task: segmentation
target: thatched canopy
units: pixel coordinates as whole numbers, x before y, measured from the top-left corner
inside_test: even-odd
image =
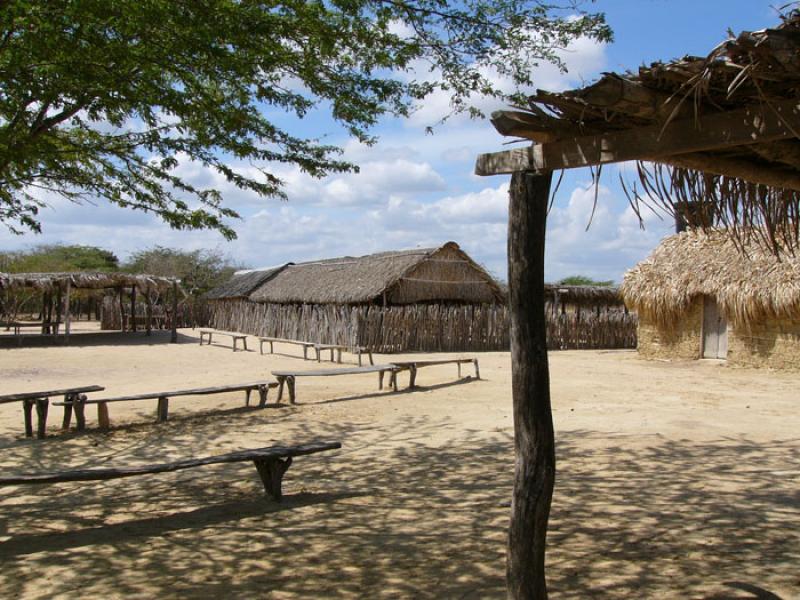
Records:
[[[65,272],[63,273],[20,273],[8,274],[0,273],[0,289],[31,288],[43,291],[49,291],[59,288],[65,288],[68,281],[72,288],[95,289],[129,287],[135,286],[141,289],[166,289],[171,288],[176,279],[158,276],[112,272]]]
[[[578,89],[557,93],[538,90],[524,107],[493,113],[492,122],[501,134],[533,141],[533,146],[479,156],[475,172],[484,175],[525,171],[543,172],[625,161],[640,161],[638,181],[628,191],[636,210],[640,200],[669,213],[686,214],[690,200],[706,205],[693,213],[704,227],[721,224],[734,233],[757,233],[770,251],[797,246],[800,228],[800,12],[791,11],[776,28],[742,33],[723,42],[705,57],[688,56],[681,59],[644,66],[635,73],[605,73],[597,83]]]
[[[545,294],[549,300],[557,299],[559,303],[565,303],[588,306],[606,306],[623,305],[623,300],[618,287],[610,286],[570,285],[545,284]]]
[[[268,280],[292,263],[270,268],[257,270],[250,270],[236,273],[230,280],[216,287],[205,294],[205,297],[209,300],[229,300],[246,298]]]
[[[668,324],[678,319],[696,297],[704,295],[715,297],[720,307],[735,324],[744,325],[770,317],[800,319],[800,258],[787,256],[777,257],[755,244],[745,247],[743,252],[724,231],[717,230],[693,230],[667,237],[649,257],[627,272],[621,290],[627,305],[663,324]]]
[[[459,248],[455,242],[449,242],[440,247],[388,252],[356,257],[343,257],[288,265],[268,280],[249,297],[252,301],[276,303],[337,304],[359,304],[383,301],[384,295],[388,303],[399,304],[432,301],[447,301],[477,303],[503,302],[502,292],[492,277]]]

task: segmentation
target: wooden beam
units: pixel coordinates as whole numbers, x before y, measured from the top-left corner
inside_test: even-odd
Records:
[[[579,136],[499,153],[485,154],[478,157],[475,173],[479,175],[509,174],[522,169],[543,172],[633,160],[647,160],[662,162],[677,155],[728,149],[743,145],[758,144],[797,137],[800,127],[800,105],[795,100],[764,106],[755,106],[740,110],[713,114],[702,117],[675,120],[665,127],[657,125],[620,130],[599,135]]]
[[[555,443],[550,399],[545,312],[544,266],[546,221],[552,173],[537,175],[526,171],[512,175],[510,191],[508,241],[509,305],[511,320],[511,343],[515,462],[514,483],[508,541],[507,568],[508,598],[515,600],[546,599],[545,558],[546,536],[555,479]]]
[[[674,156],[658,161],[677,167],[696,170],[740,179],[755,183],[773,187],[800,191],[800,172],[784,165],[779,164],[773,167],[762,166],[750,160],[735,158],[727,158],[704,153],[694,153]]]

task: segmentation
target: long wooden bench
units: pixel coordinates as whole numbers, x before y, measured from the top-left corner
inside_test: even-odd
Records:
[[[346,345],[334,344],[326,344],[290,339],[264,336],[259,338],[260,348],[260,354],[264,355],[264,344],[268,343],[270,347],[270,354],[274,353],[274,343],[279,343],[299,345],[303,347],[303,356],[304,360],[308,360],[308,349],[312,347],[315,351],[315,357],[317,362],[321,362],[322,351],[329,350],[331,362],[342,363],[342,352],[349,351],[357,356],[359,366],[362,366],[362,354],[368,354],[370,365],[374,365],[372,351],[365,347],[351,347]]]
[[[38,419],[37,430],[37,437],[41,439],[46,436],[46,424],[50,398],[62,396],[65,402],[79,401],[86,399],[85,393],[105,390],[103,386],[96,385],[69,388],[12,394],[0,396],[0,404],[22,402],[24,412],[25,430],[26,437],[33,437],[32,420],[32,412],[35,405]]]
[[[203,345],[204,337],[208,338],[207,345],[211,344],[213,335],[219,335],[231,337],[233,342],[233,351],[237,351],[237,342],[241,339],[245,352],[247,349],[247,335],[234,332],[230,332],[211,329],[199,329],[200,337],[200,345]]]
[[[110,425],[108,404],[114,402],[137,401],[157,399],[157,422],[164,422],[168,419],[169,399],[182,396],[206,395],[229,392],[246,391],[245,405],[249,407],[251,391],[257,391],[259,395],[259,402],[258,406],[263,408],[266,404],[269,389],[279,386],[277,381],[259,381],[242,384],[234,384],[210,387],[147,393],[89,400],[84,397],[74,397],[68,401],[53,404],[57,406],[64,406],[63,428],[66,429],[70,426],[71,414],[74,409],[78,431],[84,431],[86,426],[85,415],[85,406],[89,404],[96,404],[98,409],[98,421],[100,429],[107,429]]]
[[[281,484],[285,473],[293,461],[293,457],[307,455],[341,448],[341,442],[320,442],[293,446],[274,446],[242,451],[202,458],[182,460],[173,462],[130,467],[76,470],[34,474],[24,474],[8,477],[0,477],[0,486],[31,484],[44,484],[89,481],[101,481],[141,475],[170,472],[207,465],[253,461],[268,496],[277,501],[281,501],[282,495]]]
[[[296,404],[295,385],[295,381],[297,377],[323,377],[369,373],[373,373],[377,372],[379,376],[379,389],[383,389],[384,374],[387,372],[392,373],[397,369],[393,364],[386,364],[384,365],[378,365],[333,369],[327,369],[308,371],[297,371],[291,370],[273,371],[272,375],[277,379],[279,387],[278,394],[278,402],[282,399],[284,383],[288,390],[290,403]],[[395,376],[390,378],[395,391],[397,391]]]
[[[470,363],[473,365],[476,379],[480,379],[479,363],[477,358],[461,358],[457,359],[425,360],[401,361],[393,361],[392,363],[396,368],[391,377],[395,380],[399,371],[409,371],[409,388],[416,388],[416,381],[417,371],[421,368],[449,364],[457,364],[458,376],[460,380],[462,372],[461,365]],[[393,385],[396,389],[396,380]]]
[[[316,344],[313,342],[274,337],[259,337],[260,349],[260,354],[264,355],[264,344],[269,342],[270,348],[270,353],[274,353],[274,343],[280,343],[298,345],[302,346],[303,350],[303,356],[304,360],[308,360],[307,352],[309,348],[314,348]]]

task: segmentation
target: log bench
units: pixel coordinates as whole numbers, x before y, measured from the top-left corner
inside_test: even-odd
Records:
[[[391,377],[396,380],[398,371],[409,371],[409,389],[416,388],[416,378],[418,369],[431,366],[435,366],[447,364],[457,364],[458,376],[460,380],[462,371],[461,365],[472,363],[474,368],[476,379],[480,379],[479,365],[477,358],[462,358],[458,359],[426,360],[402,361],[393,361],[392,364],[397,368],[392,373]],[[396,390],[396,381],[393,384]]]
[[[207,465],[253,461],[268,496],[277,501],[281,501],[282,497],[281,485],[283,477],[295,457],[341,448],[341,442],[320,442],[293,446],[274,446],[235,452],[210,457],[189,459],[172,462],[131,467],[77,470],[32,474],[24,474],[8,477],[0,477],[0,486],[31,484],[35,485],[85,481],[99,481],[129,477],[140,475],[170,472]]]
[[[388,372],[393,374],[396,368],[393,364],[386,364],[382,365],[376,365],[335,369],[326,369],[307,371],[273,371],[272,374],[278,381],[278,402],[282,399],[284,383],[288,389],[290,404],[296,404],[295,387],[295,381],[297,377],[321,377],[362,374],[365,373],[378,373],[379,377],[379,389],[383,389],[384,374]],[[396,377],[391,376],[391,381],[394,391],[397,391],[396,382]]]
[[[245,352],[247,349],[247,335],[234,332],[221,331],[212,329],[199,329],[200,337],[200,345],[203,345],[204,338],[208,337],[208,345],[211,344],[213,335],[221,335],[231,337],[233,342],[233,351],[237,351],[237,342],[241,339]]]
[[[210,387],[147,393],[98,399],[88,399],[84,396],[73,397],[63,402],[54,403],[54,406],[64,406],[63,429],[67,429],[70,424],[72,411],[75,413],[78,432],[86,429],[85,412],[85,406],[89,404],[96,404],[98,411],[98,421],[100,429],[108,429],[110,425],[108,403],[157,399],[156,422],[165,422],[168,417],[169,399],[175,397],[213,394],[238,391],[246,391],[245,405],[249,407],[251,391],[257,391],[259,395],[259,402],[258,406],[263,408],[266,404],[269,389],[279,386],[277,381],[260,381],[242,384],[234,384]]]
[[[33,437],[32,420],[32,412],[35,405],[38,419],[37,430],[37,436],[40,440],[46,436],[46,424],[50,397],[63,396],[64,402],[81,401],[86,399],[85,393],[105,390],[105,388],[97,385],[84,386],[60,389],[12,394],[0,396],[0,404],[22,402],[24,412],[25,430],[26,437]]]
[[[0,328],[13,329],[13,334],[17,341],[17,345],[21,345],[22,341],[22,329],[36,329],[41,331],[43,327],[48,326],[53,328],[57,332],[57,322],[50,323],[36,322],[10,321],[9,322],[0,322]]]
[[[274,343],[281,343],[299,345],[303,347],[303,356],[304,360],[308,360],[308,349],[312,347],[315,351],[315,357],[317,362],[321,362],[321,355],[323,350],[329,350],[331,362],[342,363],[342,351],[350,351],[358,357],[358,365],[362,367],[362,354],[368,354],[370,365],[374,365],[373,355],[371,350],[365,347],[358,346],[352,347],[346,345],[332,344],[326,344],[290,339],[264,336],[259,338],[260,348],[260,354],[264,355],[264,344],[268,342],[270,349],[270,353],[274,353]],[[333,357],[336,352],[336,359]]]
[[[264,355],[264,344],[269,342],[270,348],[270,353],[274,353],[274,343],[279,343],[299,345],[303,347],[303,356],[304,360],[308,360],[307,352],[309,348],[314,348],[316,344],[313,342],[305,342],[305,341],[289,339],[273,337],[259,337],[260,349],[260,354]]]

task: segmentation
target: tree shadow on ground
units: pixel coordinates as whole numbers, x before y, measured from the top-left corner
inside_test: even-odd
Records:
[[[258,435],[262,445],[340,439],[343,450],[298,458],[285,476],[285,501],[281,505],[264,499],[262,486],[251,464],[223,465],[114,481],[0,489],[0,596],[52,597],[57,595],[208,597],[496,598],[504,596],[504,562],[513,462],[510,432],[465,430],[447,418],[400,416],[388,427],[372,421],[333,423],[323,417],[312,423],[308,411],[231,415],[223,427],[212,417],[21,447],[0,457],[4,472],[147,463],[241,449],[240,437]],[[800,468],[800,439],[759,444],[742,437],[703,442],[609,435],[590,431],[570,431],[558,435],[559,472],[549,539],[549,578],[553,598],[785,598],[800,591],[800,519],[797,478]]]

